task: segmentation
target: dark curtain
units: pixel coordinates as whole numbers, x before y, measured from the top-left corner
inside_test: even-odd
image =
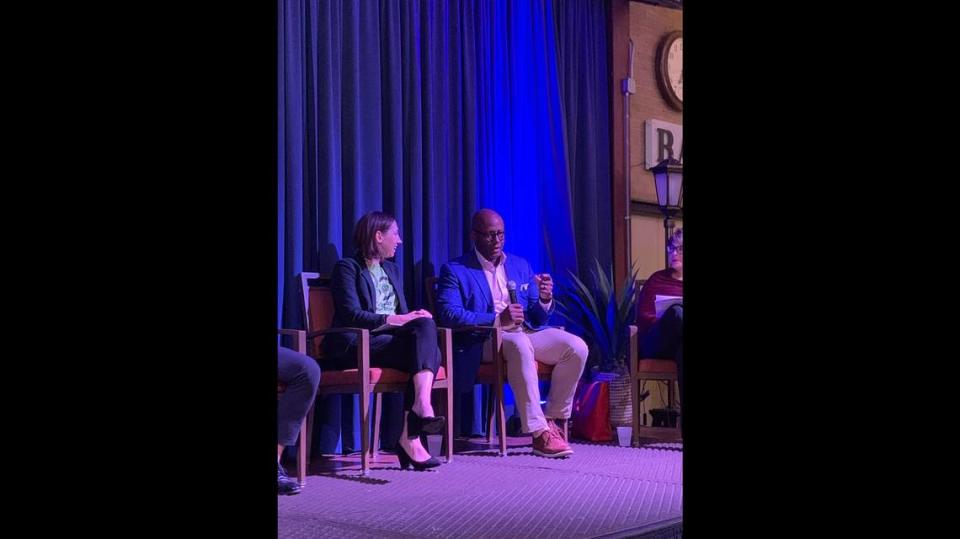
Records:
[[[404,243],[396,256],[411,309],[424,306],[424,278],[437,275],[441,264],[469,250],[469,220],[476,208],[492,207],[503,215],[507,229],[507,250],[527,258],[536,269],[562,275],[596,256],[610,258],[609,221],[609,154],[606,86],[604,4],[596,2],[453,0],[446,2],[384,0],[378,2],[279,0],[278,39],[278,166],[279,184],[278,259],[278,326],[303,328],[297,277],[300,271],[328,272],[340,257],[350,255],[353,224],[366,212],[380,208],[396,216]],[[317,441],[323,453],[358,450],[357,397],[330,397],[317,400]],[[399,433],[399,394],[385,402],[384,445],[392,445]],[[468,399],[457,422],[461,432],[482,433],[476,399]],[[591,46],[576,41],[583,30],[599,41]],[[586,20],[565,22],[566,17],[580,17],[590,12]]]
[[[586,0],[554,0],[558,68],[564,123],[563,132],[567,158],[572,206],[569,210],[573,217],[575,242],[578,259],[579,276],[587,276],[594,257],[605,267],[612,263],[612,226],[614,217],[611,208],[610,117],[610,91],[608,81],[608,33],[605,2]]]

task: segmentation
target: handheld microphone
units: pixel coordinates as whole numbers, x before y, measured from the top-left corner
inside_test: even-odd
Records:
[[[517,285],[515,281],[511,280],[507,283],[508,292],[511,304],[517,304],[519,303],[517,295]]]

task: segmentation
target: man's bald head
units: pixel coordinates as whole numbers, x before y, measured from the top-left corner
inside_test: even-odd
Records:
[[[496,263],[500,258],[505,241],[504,234],[504,222],[501,216],[494,210],[483,208],[474,213],[472,220],[472,237],[477,250],[488,260]]]
[[[473,215],[472,222],[472,226],[474,230],[481,230],[491,225],[498,225],[501,230],[503,227],[503,219],[495,210],[483,208],[479,210]]]

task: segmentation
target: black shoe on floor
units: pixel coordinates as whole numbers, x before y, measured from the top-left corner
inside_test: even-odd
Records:
[[[296,481],[289,478],[286,473],[281,463],[278,463],[278,477],[277,490],[278,495],[294,495],[299,493],[301,489],[300,485]]]
[[[424,461],[417,461],[408,455],[402,445],[398,444],[397,449],[397,454],[399,461],[401,470],[405,470],[409,467],[412,466],[414,470],[420,471],[439,466],[441,463],[437,458],[432,456],[428,459]]]

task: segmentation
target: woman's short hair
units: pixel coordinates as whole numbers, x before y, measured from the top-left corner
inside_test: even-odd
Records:
[[[393,216],[387,213],[379,211],[373,211],[362,216],[355,226],[353,238],[354,243],[355,253],[359,256],[366,259],[378,258],[380,254],[377,247],[376,240],[376,232],[385,233],[396,220]]]

